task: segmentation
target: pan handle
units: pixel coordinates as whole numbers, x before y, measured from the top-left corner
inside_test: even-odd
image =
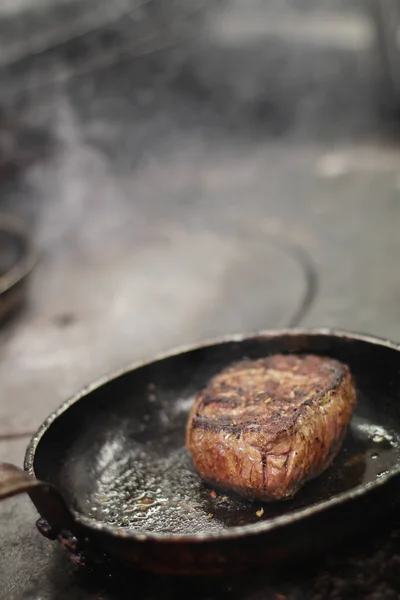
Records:
[[[0,501],[7,498],[26,492],[45,522],[40,522],[39,527],[41,533],[51,538],[55,538],[63,530],[69,529],[73,520],[71,515],[62,497],[56,489],[51,485],[38,480],[20,468],[14,465],[6,463],[0,463]]]

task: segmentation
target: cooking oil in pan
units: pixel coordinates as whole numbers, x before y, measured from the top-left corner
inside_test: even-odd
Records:
[[[400,459],[400,439],[376,414],[363,410],[363,404],[354,417],[340,452],[331,467],[316,479],[307,483],[291,501],[262,504],[242,499],[235,495],[205,485],[194,468],[185,447],[185,427],[191,403],[190,399],[185,398],[178,402],[157,405],[158,401],[152,398],[151,404],[155,410],[143,421],[140,431],[137,435],[121,428],[114,432],[112,439],[107,438],[94,460],[98,461],[95,467],[96,477],[84,506],[78,506],[79,510],[100,521],[116,527],[144,532],[191,534],[215,531],[256,523],[312,505],[384,476]]]

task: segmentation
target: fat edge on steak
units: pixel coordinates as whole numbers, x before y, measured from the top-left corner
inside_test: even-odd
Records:
[[[327,469],[339,451],[356,403],[356,392],[349,368],[335,359],[311,355],[275,355],[266,358],[252,361],[246,360],[233,364],[215,376],[206,388],[198,394],[189,416],[186,435],[186,443],[195,467],[203,479],[217,486],[251,498],[267,501],[291,499],[306,481],[314,478]]]

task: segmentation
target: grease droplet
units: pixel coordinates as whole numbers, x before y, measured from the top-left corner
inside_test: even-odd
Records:
[[[154,501],[153,499],[148,497],[143,497],[139,502],[144,505],[149,505],[154,503]]]
[[[378,434],[373,437],[373,442],[376,443],[381,443],[385,440],[384,436]]]

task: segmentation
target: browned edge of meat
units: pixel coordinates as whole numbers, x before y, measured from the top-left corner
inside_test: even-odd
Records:
[[[198,394],[190,413],[187,428],[186,443],[194,464],[203,479],[215,485],[255,499],[266,501],[291,499],[306,481],[316,477],[330,465],[339,451],[356,403],[356,391],[349,368],[338,361],[330,358],[311,355],[275,355],[254,361],[246,360],[233,364],[215,376],[207,387]]]

